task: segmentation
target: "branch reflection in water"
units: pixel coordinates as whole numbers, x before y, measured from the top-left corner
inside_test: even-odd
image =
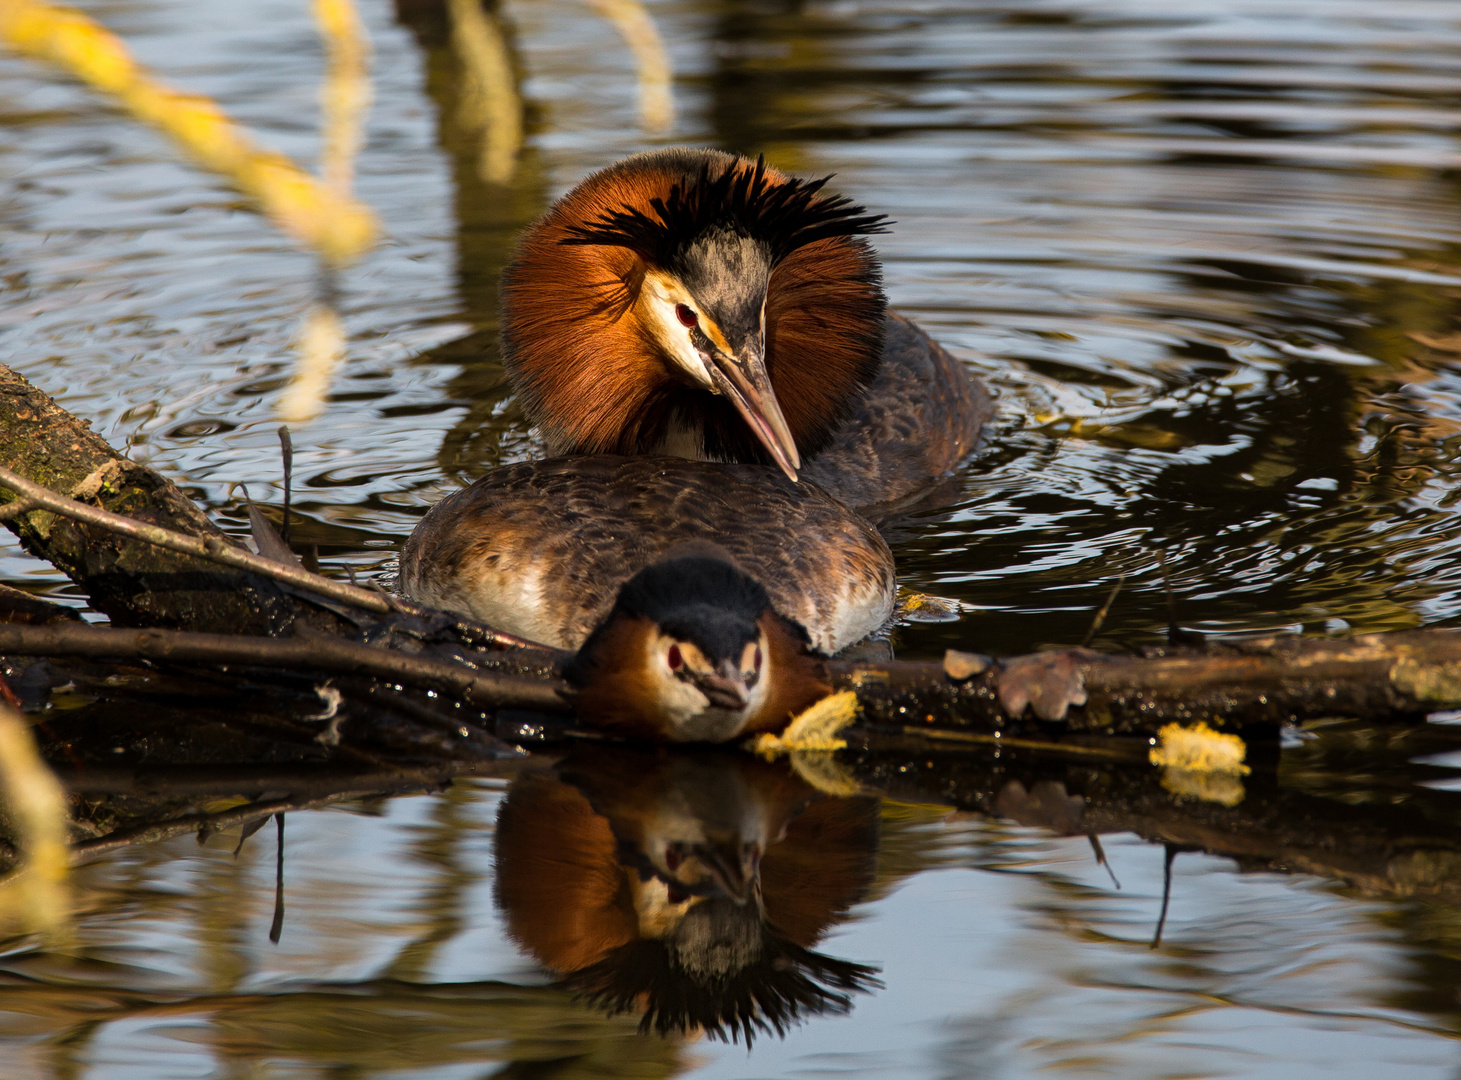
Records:
[[[641,1030],[666,1034],[702,1029],[710,1038],[751,1043],[757,1034],[784,1033],[805,1017],[851,1009],[853,994],[879,987],[875,966],[829,957],[812,949],[873,883],[879,835],[879,799],[823,797],[783,764],[768,764],[734,751],[609,749],[598,745],[563,758],[552,771],[529,772],[513,784],[498,816],[496,897],[512,938],[585,1000],[611,1014],[639,1012]]]

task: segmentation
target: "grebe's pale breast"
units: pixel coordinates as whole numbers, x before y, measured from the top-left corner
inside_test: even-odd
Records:
[[[804,626],[815,649],[832,654],[877,629],[891,617],[896,589],[892,554],[873,527],[813,484],[791,482],[774,469],[762,466],[697,462],[677,458],[585,456],[500,467],[432,508],[409,537],[401,555],[400,588],[413,599],[470,615],[494,627],[558,647],[576,649],[608,613],[621,586],[641,569],[683,544],[710,541],[722,547],[746,573],[763,585],[778,613]]]

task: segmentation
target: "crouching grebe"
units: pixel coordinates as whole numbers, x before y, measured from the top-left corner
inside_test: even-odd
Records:
[[[972,449],[989,411],[988,395],[960,363],[904,318],[886,311],[879,261],[863,236],[884,231],[885,218],[823,190],[826,180],[802,181],[747,159],[716,151],[676,149],[639,154],[586,178],[530,227],[503,279],[503,356],[519,399],[555,454],[663,454],[708,460],[776,464],[790,479],[809,478],[848,506],[863,507],[904,501],[956,466]]]
[[[675,458],[589,456],[504,466],[435,505],[412,532],[401,553],[400,588],[413,599],[470,615],[502,630],[560,648],[577,649],[610,613],[623,585],[642,569],[687,545],[713,543],[747,576],[761,584],[778,616],[804,629],[811,648],[830,655],[881,627],[892,613],[896,587],[891,553],[873,526],[813,485],[797,484],[764,466],[704,463]],[[733,610],[740,603],[728,580],[706,580],[710,592],[723,586],[722,598]]]
[[[831,692],[822,658],[811,650],[806,630],[775,611],[764,588],[716,553],[675,557],[647,566],[625,584],[608,616],[586,641],[564,672],[575,691],[578,716],[594,727],[631,739],[673,742],[728,742],[764,732],[780,732],[792,718]]]

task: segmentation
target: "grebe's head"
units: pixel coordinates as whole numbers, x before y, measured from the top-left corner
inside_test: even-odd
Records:
[[[585,643],[565,673],[577,690],[578,711],[584,720],[627,733],[676,742],[721,742],[736,738],[758,723],[772,723],[779,731],[798,702],[815,700],[828,691],[821,678],[820,661],[808,654],[805,630],[775,612],[763,587],[726,560],[706,555],[686,555],[649,565],[624,585],[610,614]]]
[[[877,369],[884,308],[876,260],[859,235],[883,231],[884,217],[822,190],[827,180],[795,180],[755,162],[716,152],[681,150],[641,155],[587,179],[532,229],[504,282],[504,341],[507,364],[528,406],[557,449],[625,453],[659,452],[737,460],[769,460],[795,480],[802,454],[818,450]]]

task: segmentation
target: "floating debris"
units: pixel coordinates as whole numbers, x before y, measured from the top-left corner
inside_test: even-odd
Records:
[[[901,622],[926,623],[943,623],[957,621],[965,611],[971,610],[971,606],[957,599],[904,590],[900,590],[894,615],[895,619]]]
[[[749,748],[769,761],[789,752],[827,752],[846,748],[846,742],[835,735],[856,720],[858,706],[856,692],[845,691],[825,697],[792,719],[781,735],[763,734],[750,742]]]
[[[1245,790],[1240,777],[1252,771],[1243,763],[1247,746],[1239,736],[1215,731],[1202,721],[1189,728],[1176,723],[1169,724],[1159,730],[1157,743],[1148,755],[1152,765],[1164,766],[1163,787],[1179,797],[1217,803],[1227,807],[1234,807],[1245,798]]]

